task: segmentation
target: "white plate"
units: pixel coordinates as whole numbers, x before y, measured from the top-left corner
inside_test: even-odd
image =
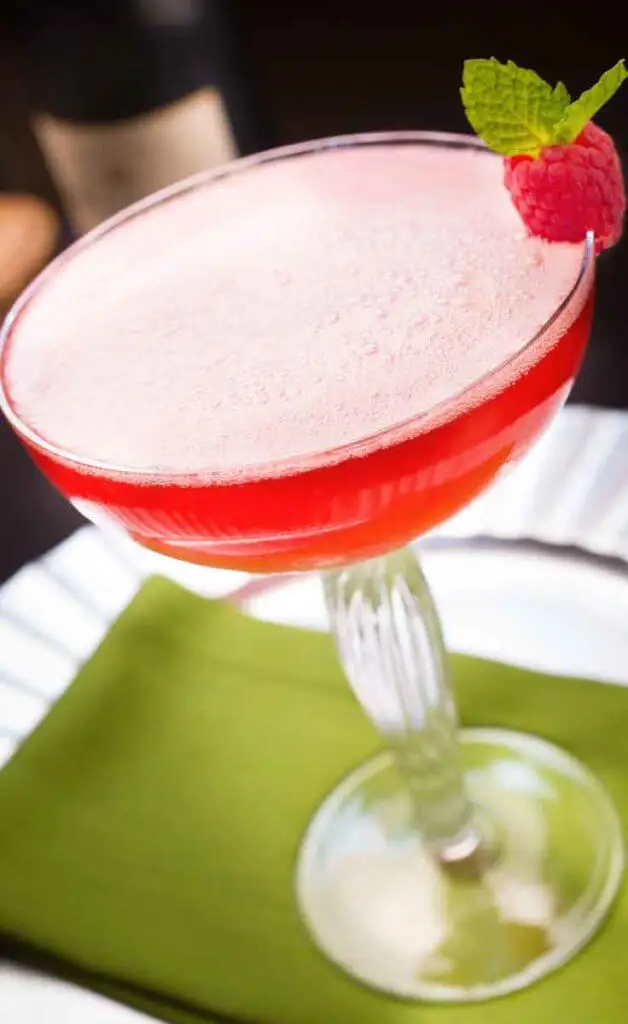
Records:
[[[444,542],[444,547],[424,550],[424,564],[442,613],[447,641],[453,649],[559,673],[572,674],[628,684],[628,575],[624,564],[606,563],[598,557],[514,542],[480,543],[477,547],[471,542]],[[84,1020],[100,1024],[129,1024],[144,1017],[74,986],[8,964],[0,965],[0,1006],[10,1007],[10,1024],[83,1024]],[[303,577],[257,581],[241,592],[247,611],[264,620],[317,629],[325,628],[325,616],[318,579]],[[18,733],[27,730],[33,717],[26,714],[16,722]],[[35,717],[42,715],[49,701],[42,697],[36,707]],[[10,719],[15,730],[16,718]]]
[[[422,563],[441,613],[447,645],[449,649],[561,675],[578,675],[604,682],[628,684],[628,570],[623,562],[534,542],[474,540],[460,541],[446,540],[422,545]],[[240,601],[247,612],[262,620],[320,630],[327,628],[320,584],[316,576],[285,578],[277,577],[253,583],[240,590]]]

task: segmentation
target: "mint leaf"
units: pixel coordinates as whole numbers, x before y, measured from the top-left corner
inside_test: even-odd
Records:
[[[568,91],[563,82],[558,82],[554,89],[553,94],[557,102],[563,110],[570,104],[570,96]]]
[[[554,134],[556,142],[567,144],[576,139],[588,122],[606,103],[615,93],[628,76],[623,58],[613,67],[603,74],[597,83],[592,87],[584,92],[577,100],[570,104],[556,125]]]
[[[464,64],[461,94],[468,120],[475,131],[495,152],[508,156],[528,154],[536,157],[541,149],[555,140],[555,126],[564,116],[568,108],[569,96],[562,82],[554,89],[532,70],[519,68],[512,61],[505,65],[492,58],[467,60]]]

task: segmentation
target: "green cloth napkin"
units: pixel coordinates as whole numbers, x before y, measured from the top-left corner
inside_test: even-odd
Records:
[[[522,993],[478,1006],[426,1006],[393,1000],[357,984],[329,964],[309,940],[294,904],[292,878],[299,839],[318,803],[344,773],[377,750],[380,742],[344,683],[329,637],[252,621],[223,603],[209,603],[159,578],[147,584],[46,719],[0,774],[0,927],[7,949],[161,1018],[182,1024],[237,1019],[267,1024],[612,1024],[626,1021],[628,997],[628,894],[626,890],[602,934],[568,967]],[[455,656],[452,669],[465,723],[515,727],[542,735],[578,755],[600,776],[628,820],[628,690],[557,678]]]

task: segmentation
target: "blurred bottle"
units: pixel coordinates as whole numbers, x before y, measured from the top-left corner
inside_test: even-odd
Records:
[[[76,233],[84,232],[124,206],[176,180],[244,153],[267,147],[270,138],[255,103],[255,95],[227,0],[58,0],[20,0],[17,23],[27,85],[31,95],[33,129],[63,201],[68,220]]]

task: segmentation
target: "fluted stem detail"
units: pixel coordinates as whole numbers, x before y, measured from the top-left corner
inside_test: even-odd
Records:
[[[406,780],[413,799],[418,829],[426,843],[444,860],[457,860],[468,856],[476,846],[471,807],[466,794],[459,753],[456,708],[447,678],[445,649],[437,612],[414,548],[406,548],[389,555],[328,572],[323,581],[331,625],[345,673],[358,700],[394,754],[400,772]]]

